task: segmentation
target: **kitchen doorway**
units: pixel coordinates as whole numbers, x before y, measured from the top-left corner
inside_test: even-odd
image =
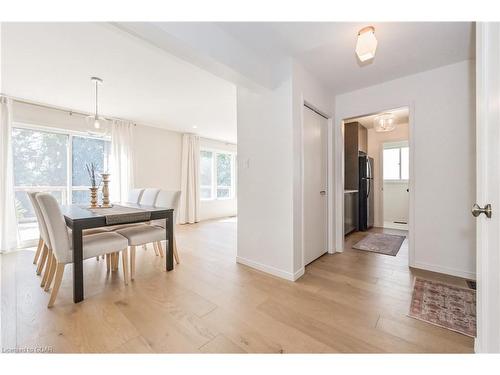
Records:
[[[344,251],[355,250],[362,250],[389,255],[401,258],[400,263],[409,264],[410,199],[410,154],[409,107],[403,107],[344,120],[344,242]]]

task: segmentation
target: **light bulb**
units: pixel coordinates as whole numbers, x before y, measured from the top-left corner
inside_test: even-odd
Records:
[[[99,121],[97,118],[94,122],[94,128],[96,129],[100,129],[100,125],[101,126]]]

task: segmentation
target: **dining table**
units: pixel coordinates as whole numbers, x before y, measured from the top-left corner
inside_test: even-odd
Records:
[[[165,220],[165,240],[167,241],[166,252],[166,271],[170,271],[174,269],[173,254],[173,208],[147,206],[139,204],[127,203],[116,203],[111,207],[107,208],[91,207],[84,205],[73,204],[69,205],[63,205],[61,208],[66,224],[72,230],[73,272],[73,299],[74,303],[78,303],[84,300],[83,250],[82,240],[84,230],[88,229],[103,228],[116,225],[142,223],[154,220]]]

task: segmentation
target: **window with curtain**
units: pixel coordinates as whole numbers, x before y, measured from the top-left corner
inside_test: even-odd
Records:
[[[384,144],[383,155],[383,176],[384,180],[409,180],[409,148],[406,141],[405,143],[393,144]]]
[[[213,200],[217,199],[221,200],[234,198],[234,190],[235,180],[234,176],[235,166],[235,154],[226,152],[209,150],[200,150],[200,194],[202,200]]]
[[[61,204],[87,204],[89,200],[89,183],[84,164],[94,162],[97,166],[97,170],[102,171],[107,170],[110,141],[106,139],[90,137],[70,132],[33,127],[20,126],[15,124],[12,130],[12,138],[14,173],[14,184],[16,211],[20,239],[22,243],[28,243],[38,238],[39,234],[35,215],[27,193],[33,191],[51,192]]]

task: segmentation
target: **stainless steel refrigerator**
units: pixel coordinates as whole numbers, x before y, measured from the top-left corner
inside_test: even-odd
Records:
[[[359,191],[358,195],[359,199],[358,209],[359,207],[358,224],[358,230],[364,231],[374,226],[374,195],[373,172],[373,158],[372,158],[360,153],[359,160]]]

